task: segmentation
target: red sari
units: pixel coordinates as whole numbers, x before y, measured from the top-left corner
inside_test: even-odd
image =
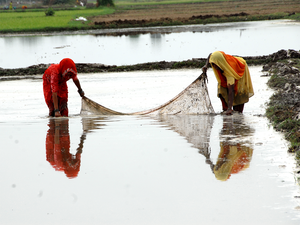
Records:
[[[68,92],[67,81],[72,78],[73,80],[77,80],[77,71],[76,66],[72,59],[65,58],[58,64],[51,64],[48,68],[44,73],[43,78],[43,89],[45,101],[49,109],[49,116],[54,116],[54,106],[52,97],[53,93],[57,93],[59,110],[62,116],[68,116],[68,105],[67,107],[68,99]]]

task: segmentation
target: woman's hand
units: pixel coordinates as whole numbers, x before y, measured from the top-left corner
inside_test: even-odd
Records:
[[[226,86],[228,87],[228,108],[226,112],[226,115],[232,115],[233,110],[232,110],[234,98],[234,85],[230,85]]]
[[[81,88],[80,90],[78,90],[79,95],[82,97],[86,94],[84,92]]]
[[[75,80],[73,79],[74,84],[77,86],[79,95],[82,97],[86,94],[84,92],[81,88],[81,87],[80,83],[78,79]]]
[[[207,59],[205,64],[202,68],[203,73],[206,73],[208,68],[209,62],[210,57],[212,53],[210,53]]]
[[[208,68],[207,65],[203,66],[202,69],[203,73],[206,73]]]

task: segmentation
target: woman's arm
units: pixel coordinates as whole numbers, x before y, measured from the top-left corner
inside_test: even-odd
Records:
[[[61,115],[59,109],[58,103],[57,92],[53,92],[52,95],[53,102],[54,106],[54,116],[57,117],[61,117]]]
[[[234,95],[234,83],[233,85],[229,85],[227,86],[228,88],[228,108],[226,112],[226,115],[232,115],[233,109],[232,110],[233,105]]]
[[[78,92],[82,98],[85,94],[84,92],[81,88],[81,87],[80,83],[78,79],[74,79],[76,80],[73,79],[73,81],[76,86],[77,86],[78,90]]]
[[[206,63],[202,68],[203,73],[206,73],[208,68],[209,62],[210,57],[212,53],[210,53],[206,61]]]

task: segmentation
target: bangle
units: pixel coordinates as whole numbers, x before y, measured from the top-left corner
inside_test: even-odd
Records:
[[[55,109],[54,112],[59,112],[59,109]]]

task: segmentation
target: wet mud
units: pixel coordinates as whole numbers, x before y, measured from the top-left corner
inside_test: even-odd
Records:
[[[144,63],[132,65],[120,66],[112,65],[108,65],[93,63],[76,63],[78,73],[90,73],[113,72],[143,71],[156,70],[181,69],[200,68],[205,64],[207,58],[194,58],[189,60],[183,61],[173,61],[169,62],[165,61]],[[271,65],[275,63],[279,60],[299,59],[300,55],[299,51],[293,50],[281,50],[279,51],[268,55],[258,56],[241,56],[247,61],[248,65],[264,65],[266,64]],[[33,65],[25,68],[7,69],[0,68],[0,80],[10,79],[22,79],[33,76],[43,74],[50,64],[39,64],[37,65]]]
[[[290,0],[285,1],[267,0],[263,1],[253,0],[247,1],[227,1],[205,2],[173,4],[143,5],[134,4],[129,7],[120,5],[114,13],[109,15],[100,15],[89,19],[93,22],[90,24],[100,28],[114,28],[137,27],[162,26],[196,24],[218,23],[225,22],[247,21],[254,20],[262,20],[279,19],[285,17],[289,17],[299,12],[298,4],[294,1]]]
[[[291,52],[282,50],[280,53],[280,58],[278,61],[264,65],[263,70],[268,72],[270,78],[268,82],[268,86],[274,89],[275,93],[272,95],[268,104],[266,115],[273,124],[276,130],[280,131],[284,133],[287,140],[290,141],[291,145],[289,149],[290,152],[297,152],[296,157],[299,161],[300,157],[300,122],[299,124],[300,115],[300,61],[299,57],[293,57],[289,59],[285,59],[285,55],[294,54],[299,55],[299,52]]]
[[[210,14],[208,15],[194,15],[190,17],[186,18],[179,17],[175,18],[167,17],[156,18],[146,19],[125,19],[123,20],[121,19],[109,21],[104,21],[94,22],[94,25],[98,26],[102,26],[104,28],[108,28],[113,26],[120,27],[142,27],[149,26],[154,24],[158,26],[167,25],[171,25],[175,23],[180,24],[194,24],[199,22],[199,20],[205,20],[213,18],[220,19],[220,18],[241,17],[245,17],[250,15],[244,12],[240,13],[227,14],[219,15]]]

